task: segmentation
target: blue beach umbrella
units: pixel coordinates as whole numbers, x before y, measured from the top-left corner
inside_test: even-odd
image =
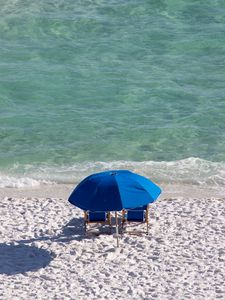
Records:
[[[114,171],[109,171],[93,174],[84,179],[74,190],[68,199],[70,203],[84,210],[96,211],[98,212],[111,211],[115,211],[116,226],[117,248],[119,245],[118,223],[117,212],[123,209],[135,208],[144,206],[155,201],[162,191],[158,186],[148,179],[144,177],[127,170],[112,170]]]
[[[69,197],[69,202],[74,205],[84,210],[97,211],[121,211],[122,209],[126,209],[140,207],[146,205],[155,201],[162,191],[158,186],[148,179],[142,176],[127,170],[115,170],[113,171],[107,171],[90,175],[80,182]]]

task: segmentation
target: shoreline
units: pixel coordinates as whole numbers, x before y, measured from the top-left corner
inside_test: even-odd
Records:
[[[50,185],[43,184],[34,187],[12,188],[0,188],[0,200],[6,197],[11,198],[58,198],[66,200],[72,192],[76,185],[70,184],[54,184]],[[224,191],[222,188],[188,185],[189,184],[184,185],[176,184],[159,184],[162,190],[162,192],[158,199],[167,198],[175,198],[179,197],[192,198],[224,198]]]

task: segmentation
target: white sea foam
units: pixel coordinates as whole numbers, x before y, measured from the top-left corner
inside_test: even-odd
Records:
[[[26,165],[24,166],[16,164],[6,173],[0,173],[0,187],[18,187],[35,186],[47,183],[71,183],[75,184],[82,180],[85,177],[93,173],[111,169],[128,169],[147,177],[158,183],[171,183],[186,184],[206,186],[225,187],[225,163],[208,161],[198,158],[191,157],[183,160],[169,162],[163,161],[162,162],[146,161],[141,162],[125,161],[97,162],[77,163],[70,166],[66,165],[52,165],[54,166],[44,165],[39,166],[33,165]]]
[[[43,180],[37,180],[32,178],[26,177],[16,177],[10,176],[0,175],[0,187],[3,188],[14,188],[29,187],[33,187],[38,186],[41,184],[51,184],[54,183],[49,181]]]

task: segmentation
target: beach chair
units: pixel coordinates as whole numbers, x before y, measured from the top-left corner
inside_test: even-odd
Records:
[[[149,206],[147,205],[145,206],[132,209],[123,210],[122,213],[122,230],[123,228],[124,230],[126,225],[126,231],[127,233],[136,234],[141,232],[137,230],[137,224],[141,224],[145,223],[146,225],[146,234],[148,234],[149,230]],[[135,230],[129,230],[127,229],[131,228],[135,226]]]
[[[109,225],[110,227],[110,232],[111,230],[111,216],[110,212],[100,212],[88,211],[84,211],[84,227],[85,233],[86,233],[88,229],[88,225],[91,224],[99,224],[97,223],[104,225]]]

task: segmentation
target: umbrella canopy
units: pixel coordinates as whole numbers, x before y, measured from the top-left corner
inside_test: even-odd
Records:
[[[84,179],[73,191],[69,198],[70,203],[84,210],[99,211],[118,211],[131,208],[140,207],[155,201],[162,191],[158,186],[148,179],[144,177],[127,170],[115,170],[113,171],[109,171],[93,174]]]

